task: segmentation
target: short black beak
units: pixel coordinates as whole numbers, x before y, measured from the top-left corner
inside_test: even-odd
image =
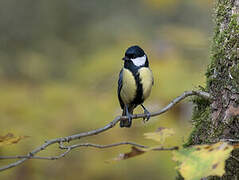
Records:
[[[125,61],[130,60],[129,58],[125,56],[126,57],[124,57],[121,59]]]

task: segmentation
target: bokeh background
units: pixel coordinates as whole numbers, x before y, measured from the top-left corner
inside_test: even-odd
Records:
[[[155,79],[155,83],[150,98],[144,103],[150,111],[155,111],[162,107],[185,90],[197,89],[199,85],[204,85],[204,73],[209,60],[210,42],[212,31],[212,4],[210,0],[193,1],[189,0],[120,0],[116,1],[98,0],[49,0],[32,1],[28,0],[2,0],[0,4],[0,113],[1,135],[11,132],[17,135],[31,136],[15,145],[1,147],[0,155],[21,155],[26,153],[43,143],[45,140],[86,131],[101,127],[110,122],[113,118],[121,113],[116,95],[118,74],[123,63],[121,59],[127,47],[137,44],[142,47],[148,55]],[[129,151],[130,147],[126,146],[102,150],[87,148],[77,149],[73,151],[64,158],[56,161],[31,160],[16,168],[0,173],[0,179],[22,180],[89,179],[99,180],[104,179],[145,179],[170,180],[176,175],[175,164],[171,159],[171,152],[151,152],[135,158],[115,163],[105,163],[105,161],[114,158],[120,153]],[[168,139],[165,146],[181,145],[185,142],[190,132],[190,120],[192,105],[189,101],[184,101],[162,116],[152,118],[146,125],[140,120],[135,120],[131,129],[122,129],[117,126],[102,134],[75,142],[89,142],[101,144],[108,144],[123,141],[132,141],[148,145],[156,145],[153,141],[144,139],[143,133],[155,131],[158,127],[166,127],[175,129],[176,135]],[[59,151],[56,146],[39,155],[56,155]],[[0,166],[13,161],[1,160]],[[139,107],[136,112],[143,112]]]

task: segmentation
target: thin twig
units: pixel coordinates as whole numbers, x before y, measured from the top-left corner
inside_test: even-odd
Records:
[[[67,149],[63,153],[57,156],[46,157],[38,156],[23,155],[17,156],[0,156],[0,159],[20,159],[24,158],[33,159],[50,160],[55,160],[63,157],[67,154],[73,149],[81,147],[91,147],[101,149],[103,149],[115,147],[123,145],[131,145],[137,147],[146,149],[151,147],[143,145],[142,145],[132,142],[118,142],[120,143],[116,143],[105,145],[96,144],[88,143],[77,144],[69,146],[60,146],[61,149]],[[175,146],[175,147],[166,148],[164,147],[154,148],[150,150],[154,151],[165,151],[176,150],[179,148]]]
[[[80,147],[92,147],[101,149],[114,147],[124,145],[130,145],[135,146],[141,148],[149,148],[148,146],[142,145],[132,142],[121,142],[117,143],[105,145],[102,145],[89,143],[85,143],[77,144],[69,146],[62,146],[59,148],[64,149],[69,149],[67,148],[74,149]]]
[[[22,159],[15,162],[7,165],[0,168],[0,172],[17,166],[29,159],[32,159],[36,157],[35,155],[41,151],[45,150],[48,146],[53,145],[51,144],[59,143],[61,148],[63,142],[68,142],[85,137],[96,135],[108,130],[114,127],[120,120],[124,120],[128,118],[125,116],[117,116],[115,119],[106,125],[104,127],[89,131],[65,137],[58,138],[46,141],[46,142],[32,151],[27,155],[26,156],[22,156]],[[206,99],[211,100],[212,99],[209,93],[201,91],[186,91],[180,96],[179,96],[173,100],[166,106],[162,109],[156,112],[151,113],[151,116],[157,116],[164,113],[170,109],[178,103],[184,99],[190,96],[194,96],[194,95],[202,97]],[[147,114],[136,114],[131,118],[136,119],[143,118],[147,117]],[[59,159],[59,158],[64,156],[69,152],[70,152],[71,148],[70,148],[62,154],[58,156],[53,157],[53,159]],[[88,143],[88,146],[94,147],[93,146]],[[21,157],[19,156],[14,156],[17,157]],[[48,158],[51,159],[52,157]],[[78,146],[80,145],[75,145]]]
[[[67,148],[67,150],[60,154],[61,155],[48,157],[36,156],[27,155],[11,156],[0,156],[0,159],[24,159],[22,158],[34,159],[49,160],[55,160],[63,157],[70,152],[71,148]]]

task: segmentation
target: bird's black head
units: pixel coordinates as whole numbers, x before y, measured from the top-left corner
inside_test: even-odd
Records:
[[[127,57],[131,59],[133,59],[144,56],[145,54],[143,50],[143,49],[138,46],[132,46],[128,48],[125,53],[125,57]]]
[[[131,64],[133,63],[134,65],[139,67],[144,66],[148,66],[148,59],[143,49],[136,45],[137,46],[132,46],[127,49],[125,53],[125,57],[123,59],[125,62],[125,64]]]

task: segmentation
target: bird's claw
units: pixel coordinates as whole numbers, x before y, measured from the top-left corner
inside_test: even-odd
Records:
[[[128,124],[129,126],[127,127],[131,127],[133,116],[132,114],[128,114]]]
[[[132,114],[129,114],[127,115],[128,119],[120,121],[120,127],[127,127],[127,128],[131,127],[133,116]]]
[[[150,112],[145,109],[144,112],[145,115],[146,113],[146,117],[143,117],[143,121],[144,123],[148,121],[149,120],[151,116]]]

